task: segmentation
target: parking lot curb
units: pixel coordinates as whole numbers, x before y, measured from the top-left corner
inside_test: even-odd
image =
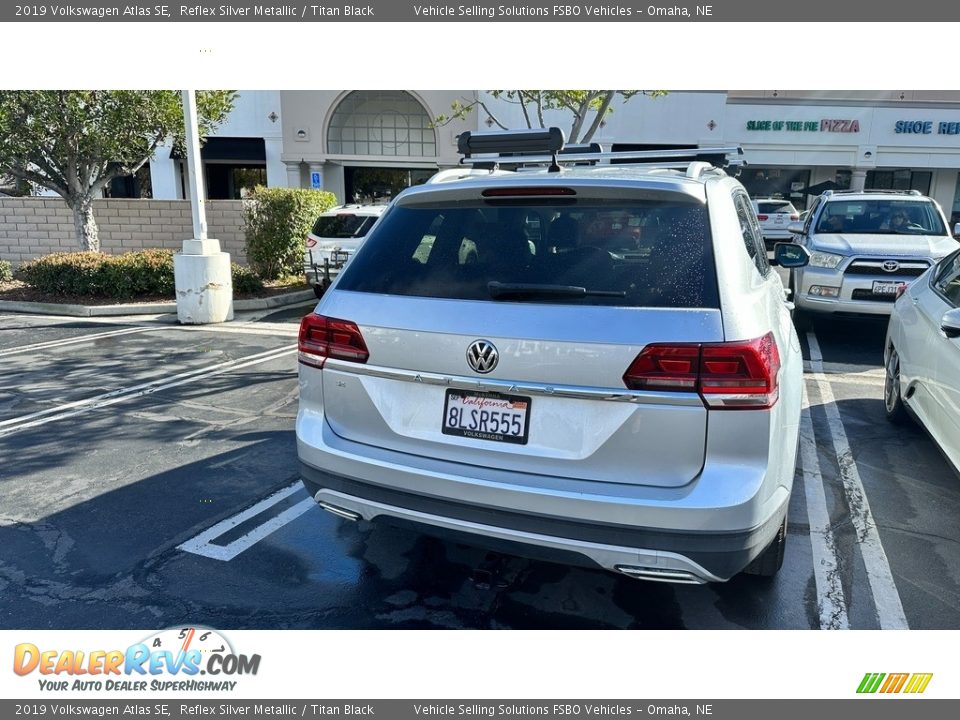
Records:
[[[175,302],[168,302],[141,304],[89,305],[0,300],[0,312],[14,312],[60,316],[79,317],[98,317],[132,315],[176,314],[177,310]],[[234,311],[265,310],[303,303],[316,299],[313,290],[305,290],[268,297],[234,301]]]

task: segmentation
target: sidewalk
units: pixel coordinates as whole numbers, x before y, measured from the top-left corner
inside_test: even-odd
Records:
[[[0,300],[0,312],[38,314],[77,317],[95,317],[141,315],[177,314],[175,301],[155,303],[123,303],[111,305],[92,305]],[[268,297],[233,301],[234,312],[240,312],[281,308],[316,300],[313,290],[303,290]]]

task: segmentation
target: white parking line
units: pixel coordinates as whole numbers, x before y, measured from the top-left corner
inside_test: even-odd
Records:
[[[853,525],[856,532],[881,629],[905,629],[909,627],[892,574],[847,437],[830,384],[830,379],[823,373],[823,360],[818,340],[811,330],[807,335],[813,380],[817,385],[826,415],[832,443],[836,455]]]
[[[882,378],[885,372],[883,368],[878,368],[876,364],[856,364],[827,362],[821,360],[820,367],[820,371],[824,374],[829,376],[836,375],[853,375],[865,377],[874,377],[878,376]],[[813,371],[811,362],[804,360],[804,369],[809,372]]]
[[[155,327],[135,327],[118,330],[114,330],[63,340],[54,340],[42,342],[0,350],[0,357],[4,357],[19,354],[89,342],[109,337],[133,334],[158,329]]]
[[[839,569],[838,557],[828,511],[807,393],[804,386],[800,426],[800,456],[813,557],[814,575],[817,592],[820,629],[849,629],[849,623]]]
[[[70,417],[125,401],[227,372],[274,360],[296,352],[296,345],[274,349],[210,366],[180,373],[126,388],[122,388],[92,397],[0,422],[0,438],[23,430]]]
[[[297,337],[299,333],[299,325],[286,323],[265,323],[197,326],[183,326],[178,329],[184,329],[188,327],[192,330],[196,331],[234,334],[246,334],[275,336],[279,335]]]
[[[316,506],[316,502],[312,498],[308,497],[254,528],[247,533],[226,545],[215,545],[210,542],[242,523],[262,513],[293,494],[303,489],[302,483],[297,481],[247,509],[218,523],[191,539],[178,546],[179,550],[221,561],[229,561],[256,543]]]

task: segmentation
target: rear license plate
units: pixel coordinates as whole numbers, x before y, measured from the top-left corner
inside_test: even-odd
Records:
[[[784,220],[783,216],[779,215],[775,215],[777,216],[774,216],[775,222],[777,224],[783,224]]]
[[[528,438],[531,398],[493,393],[470,392],[450,389],[446,393],[442,430],[444,434],[477,439],[527,445]]]
[[[900,287],[905,286],[905,283],[894,281],[874,281],[872,285],[872,293],[876,295],[888,296],[891,295],[896,295]]]

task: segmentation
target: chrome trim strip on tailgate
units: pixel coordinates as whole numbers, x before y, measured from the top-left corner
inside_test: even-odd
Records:
[[[481,392],[498,392],[508,394],[516,394],[643,404],[703,407],[703,400],[695,393],[635,391],[626,389],[620,390],[579,386],[549,385],[518,381],[504,381],[438,374],[375,366],[331,359],[326,359],[323,368],[359,375]]]

